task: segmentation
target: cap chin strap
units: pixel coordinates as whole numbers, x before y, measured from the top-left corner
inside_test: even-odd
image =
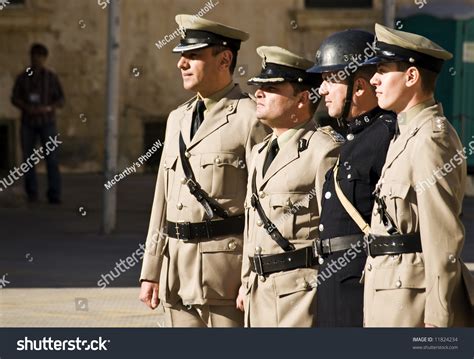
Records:
[[[344,102],[344,106],[343,111],[341,115],[337,120],[339,126],[344,128],[347,124],[347,120],[350,110],[352,101],[354,78],[353,76],[349,76],[348,81],[348,85],[346,97]]]

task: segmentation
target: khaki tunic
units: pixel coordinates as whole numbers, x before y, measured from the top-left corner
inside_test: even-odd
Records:
[[[268,234],[261,224],[257,211],[250,204],[252,189],[251,181],[254,169],[257,168],[256,184],[262,206],[267,216],[285,237],[298,249],[308,246],[319,236],[318,228],[322,188],[326,172],[335,164],[339,151],[339,147],[344,139],[329,127],[316,129],[314,122],[310,120],[294,134],[280,151],[269,167],[263,179],[262,173],[269,137],[265,143],[255,146],[250,169],[246,203],[246,222],[242,276],[243,285],[246,289],[245,308],[245,325],[253,327],[263,326],[268,327],[309,327],[315,325],[315,301],[317,268],[302,268],[269,274],[263,282],[250,269],[249,257],[253,257],[257,246],[262,247],[262,255],[275,254],[284,252]],[[298,151],[301,141],[306,141],[308,147],[302,151]]]
[[[243,214],[247,179],[247,165],[252,146],[263,140],[269,130],[263,127],[255,117],[255,103],[236,85],[205,113],[205,118],[192,140],[190,140],[190,130],[193,112],[196,102],[195,97],[169,114],[163,151],[156,186],[140,280],[160,282],[159,299],[168,307],[181,303],[185,305],[234,305],[240,283],[240,277],[242,254],[242,234],[213,238],[209,240],[185,242],[162,234],[166,225],[166,220],[174,222],[199,222],[206,219],[204,208],[190,193],[183,179],[184,175],[179,156],[179,134],[182,129],[184,141],[190,154],[189,160],[193,169],[196,179],[205,191],[233,216]]]
[[[464,228],[460,219],[466,179],[466,165],[461,143],[454,129],[443,115],[442,107],[431,100],[418,105],[397,116],[401,134],[396,140],[392,140],[378,186],[387,206],[387,211],[402,234],[420,233],[423,253],[415,253],[369,257],[365,267],[364,324],[368,327],[407,327],[422,326],[426,323],[441,327],[462,325],[469,316],[461,282],[461,263],[459,258],[464,242]],[[371,222],[372,232],[381,235],[388,235],[375,206]]]

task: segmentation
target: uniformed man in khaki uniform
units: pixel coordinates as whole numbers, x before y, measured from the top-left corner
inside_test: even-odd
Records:
[[[443,114],[442,106],[434,100],[435,81],[444,61],[450,59],[452,55],[425,37],[392,29],[376,24],[377,56],[369,63],[377,63],[377,72],[370,81],[376,88],[379,107],[396,112],[399,131],[391,142],[381,177],[376,187],[376,200],[371,222],[371,235],[367,237],[369,255],[365,268],[364,321],[366,327],[434,327],[464,326],[472,319],[462,278],[462,264],[460,257],[464,241],[464,228],[460,219],[466,179],[466,162],[458,135]]]
[[[318,235],[319,213],[324,175],[335,163],[343,138],[330,127],[318,128],[312,118],[317,106],[309,97],[311,86],[318,87],[322,81],[320,75],[305,72],[313,63],[284,49],[274,46],[261,46],[256,51],[264,59],[261,74],[250,79],[248,83],[259,86],[255,94],[257,98],[257,118],[273,129],[273,134],[269,135],[263,143],[255,146],[252,153],[252,163],[249,169],[249,181],[246,200],[246,227],[244,235],[244,256],[242,272],[242,285],[237,302],[238,307],[245,310],[245,322],[247,327],[310,327],[315,325],[315,302],[318,260],[315,254],[313,244]]]
[[[176,15],[176,21],[183,31],[182,42],[172,51],[182,53],[177,65],[181,72],[184,88],[197,93],[194,97],[169,114],[163,151],[156,187],[141,275],[141,288],[140,299],[154,310],[160,301],[164,304],[167,326],[180,327],[243,327],[243,315],[234,305],[238,293],[242,258],[242,235],[244,227],[244,204],[248,174],[247,166],[252,146],[263,139],[268,132],[255,117],[255,102],[240,90],[239,86],[233,83],[232,76],[241,42],[247,40],[250,35],[237,29],[190,15]]]

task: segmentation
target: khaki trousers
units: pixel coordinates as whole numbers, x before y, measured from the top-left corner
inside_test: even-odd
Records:
[[[203,328],[208,327],[243,327],[244,321],[244,314],[233,305],[229,306],[225,305],[201,305],[185,306],[182,304],[177,304],[170,307],[165,307],[165,325],[168,327],[199,327]]]

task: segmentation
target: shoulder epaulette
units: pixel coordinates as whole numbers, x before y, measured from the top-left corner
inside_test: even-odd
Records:
[[[448,130],[448,120],[443,116],[436,116],[431,119],[432,127],[432,129],[434,133],[438,133],[442,132],[446,133]]]
[[[345,141],[344,137],[330,126],[322,126],[324,127],[319,127],[317,130],[322,132],[327,135],[331,137],[334,142],[339,143],[344,143]]]

